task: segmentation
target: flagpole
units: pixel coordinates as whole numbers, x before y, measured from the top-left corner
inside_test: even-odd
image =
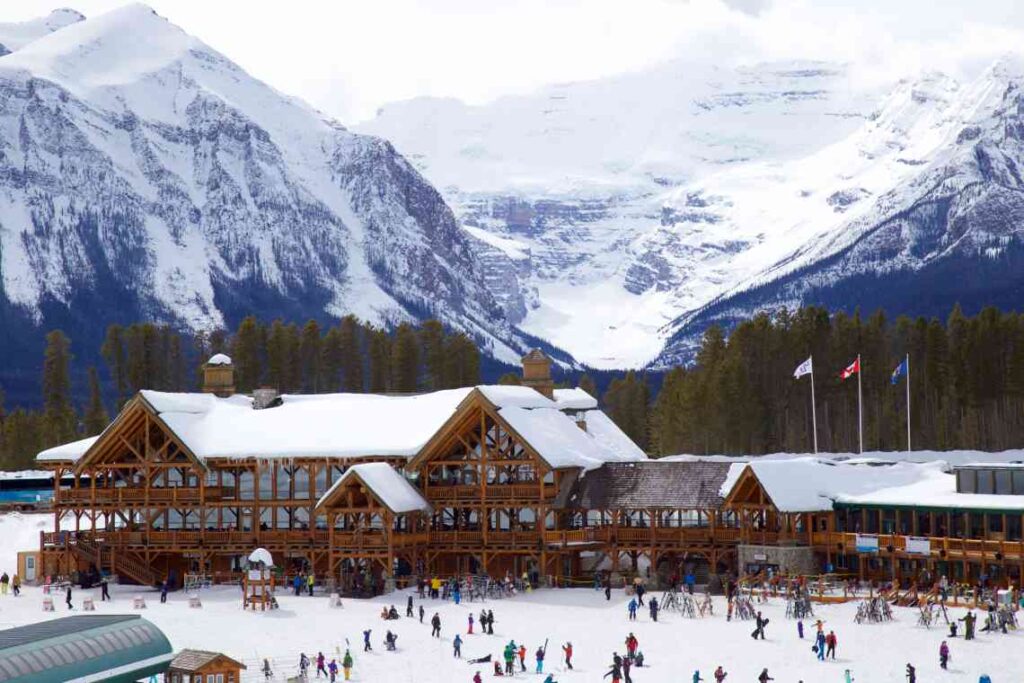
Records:
[[[857,360],[858,392],[858,419],[859,445],[860,453],[863,454],[863,424],[862,401],[862,385],[861,378],[862,372],[861,357],[858,353]]]
[[[813,356],[811,356],[811,389],[812,411],[813,437],[814,453],[818,454],[818,449],[817,428],[816,417],[815,392],[814,385],[813,360]]]
[[[906,369],[906,399],[907,421],[907,448],[908,452],[911,451],[911,420],[910,377],[909,354],[908,352],[905,357]]]

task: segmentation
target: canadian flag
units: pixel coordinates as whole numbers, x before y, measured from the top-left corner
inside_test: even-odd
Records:
[[[858,358],[841,372],[840,376],[843,380],[847,379],[853,375],[860,372],[860,359],[858,355]]]

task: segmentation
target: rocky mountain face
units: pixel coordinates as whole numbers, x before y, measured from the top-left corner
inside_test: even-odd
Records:
[[[416,100],[387,107],[359,129],[387,136],[439,187],[469,232],[509,258],[483,264],[508,284],[514,272],[520,297],[501,302],[520,327],[599,367],[662,366],[689,361],[702,333],[712,322],[730,325],[757,312],[816,303],[843,309],[884,307],[891,314],[945,315],[957,300],[971,308],[986,302],[1017,308],[1023,280],[1019,274],[1021,88],[1024,71],[1015,59],[1003,59],[972,81],[961,83],[937,72],[865,87],[844,66],[824,63],[771,64],[735,69],[678,64],[594,82],[552,87],[532,96],[506,98],[477,108],[446,100]]]
[[[156,320],[193,330],[232,324],[246,314],[328,319],[350,313],[383,324],[433,315],[475,336],[494,357],[512,359],[520,340],[494,296],[471,237],[460,228],[441,195],[386,140],[353,133],[302,103],[252,78],[228,60],[140,4],[51,29],[0,27],[0,43],[9,47],[0,64],[0,353],[24,374],[0,377],[10,394],[36,380],[43,332],[62,326],[82,350],[96,349],[106,325],[113,321]],[[3,43],[5,34],[25,39]]]

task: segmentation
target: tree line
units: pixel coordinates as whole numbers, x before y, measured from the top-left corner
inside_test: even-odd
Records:
[[[832,314],[818,306],[760,316],[738,324],[727,337],[719,326],[706,330],[693,366],[673,368],[663,379],[660,392],[642,419],[642,396],[634,399],[638,416],[626,422],[654,454],[692,453],[757,454],[776,452],[809,452],[813,449],[810,377],[792,378],[795,367],[813,354],[819,445],[821,451],[854,452],[858,449],[857,378],[842,381],[838,374],[860,354],[863,389],[864,450],[901,450],[906,448],[905,376],[895,386],[890,380],[894,368],[909,353],[912,445],[915,450],[979,449],[996,451],[1024,445],[1024,316],[987,307],[970,318],[957,305],[944,323],[937,319],[899,317],[891,322],[881,310],[864,319],[859,312]]]
[[[143,388],[166,391],[195,391],[202,388],[202,363],[218,352],[232,356],[237,391],[245,394],[264,385],[290,393],[364,392],[383,393],[410,393],[474,385],[480,383],[480,352],[475,342],[464,333],[448,331],[438,320],[428,320],[417,326],[402,322],[390,332],[348,316],[325,329],[314,319],[302,326],[277,320],[267,324],[252,316],[243,319],[233,333],[222,329],[186,336],[167,326],[144,323],[109,326],[100,351],[105,368],[87,367],[88,399],[79,405],[71,394],[72,342],[60,329],[47,334],[42,373],[42,409],[6,409],[0,388],[0,469],[31,469],[35,454],[52,446],[100,433],[109,422],[108,399],[115,414],[130,397]]]

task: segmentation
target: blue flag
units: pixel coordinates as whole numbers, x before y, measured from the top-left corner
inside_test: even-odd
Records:
[[[903,375],[907,374],[908,368],[908,359],[906,357],[893,371],[891,377],[891,384],[896,385]]]

